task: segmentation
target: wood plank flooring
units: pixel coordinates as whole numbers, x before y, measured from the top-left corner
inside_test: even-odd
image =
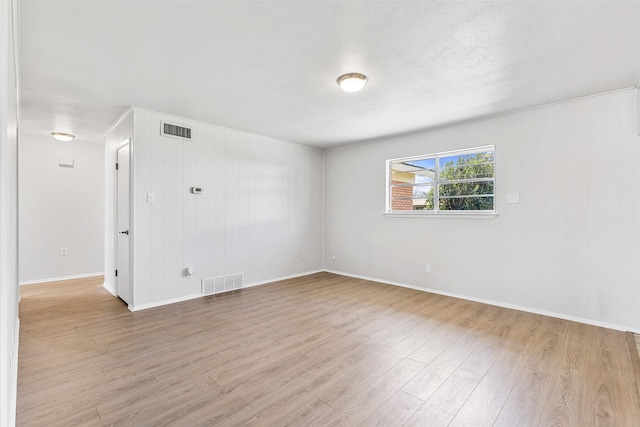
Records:
[[[101,287],[101,279],[88,279],[22,287],[17,422],[19,426],[350,426],[640,426],[640,402],[634,365],[640,363],[631,334],[322,272],[318,274],[133,313]]]

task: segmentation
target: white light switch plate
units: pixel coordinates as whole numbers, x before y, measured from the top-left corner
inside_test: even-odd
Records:
[[[520,202],[520,198],[519,193],[508,193],[507,196],[507,203],[510,204],[519,204]]]
[[[59,157],[59,165],[60,167],[64,167],[73,168],[74,166],[74,160],[70,158],[66,157]]]
[[[154,203],[155,201],[155,197],[154,193],[147,193],[147,203]]]

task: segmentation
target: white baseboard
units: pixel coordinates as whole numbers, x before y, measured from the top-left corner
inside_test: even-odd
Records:
[[[263,281],[253,282],[249,284],[245,284],[243,288],[248,288],[268,284],[279,281],[291,279],[305,276],[318,273],[325,271],[326,270],[315,270],[291,275],[271,279]]]
[[[108,291],[108,292],[114,296],[117,296],[117,294],[116,290],[112,287],[106,282],[104,282],[102,286],[104,286],[102,287]]]
[[[133,306],[129,304],[129,310],[133,312],[152,308],[176,303],[198,298],[203,297],[201,293],[171,299],[145,304]],[[238,290],[267,284],[275,282],[304,276],[321,272],[325,270],[316,270],[312,271],[270,279],[265,281],[253,282],[249,284],[245,284],[242,288],[236,290]],[[106,281],[103,287],[104,287],[111,292],[110,288],[107,288]]]
[[[144,304],[136,306],[130,305],[128,307],[130,311],[134,312],[138,311],[157,307],[176,303],[198,298],[204,296],[200,293],[194,294],[176,298],[161,301],[152,303]]]
[[[18,285],[28,285],[45,283],[50,282],[54,282],[68,280],[84,278],[88,278],[92,277],[103,276],[105,272],[93,272],[95,273],[90,273],[75,275],[56,277],[41,279],[32,280],[26,281],[20,281]]]
[[[11,383],[10,385],[11,389],[9,398],[8,419],[10,424],[13,420],[15,426],[17,403],[17,392],[18,374],[19,340],[20,320],[17,316],[15,323],[15,327],[13,347],[11,368],[12,368],[11,377]]]
[[[497,301],[474,297],[423,287],[365,276],[338,271],[325,269],[324,271],[335,274],[350,277],[402,287],[420,291],[426,292],[467,300],[495,306],[557,318],[570,321],[626,332],[632,332],[640,335],[640,331],[626,326],[620,325],[559,313]]]

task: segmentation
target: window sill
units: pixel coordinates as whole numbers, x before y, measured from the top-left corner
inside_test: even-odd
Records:
[[[475,219],[494,219],[499,215],[495,210],[490,212],[474,212],[444,213],[406,212],[394,212],[392,213],[384,212],[383,216],[387,217],[410,218],[446,218]]]

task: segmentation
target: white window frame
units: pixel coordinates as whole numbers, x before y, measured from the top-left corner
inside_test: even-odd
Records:
[[[496,205],[496,170],[497,156],[495,145],[488,145],[463,149],[440,152],[422,155],[390,159],[386,161],[386,169],[385,216],[404,217],[437,217],[441,218],[445,217],[466,218],[494,218],[497,216]],[[493,181],[494,186],[493,197],[493,210],[461,210],[457,211],[447,210],[439,210],[439,188],[442,183],[439,179],[440,167],[440,158],[455,155],[472,154],[486,151],[494,151],[494,171],[493,178],[487,181]],[[436,167],[434,182],[434,210],[393,211],[391,206],[392,166],[393,162],[420,160],[430,158],[434,158]]]

